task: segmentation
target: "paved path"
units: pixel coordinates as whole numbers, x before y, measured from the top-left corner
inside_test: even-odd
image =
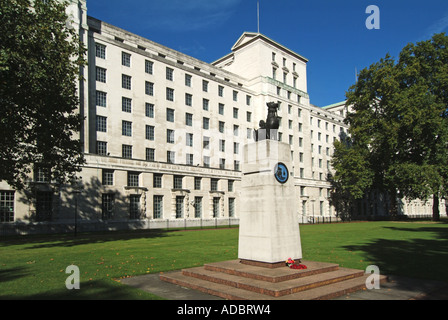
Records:
[[[336,298],[335,300],[448,300],[448,283],[437,281],[416,279],[412,279],[404,277],[390,276],[388,282],[381,285],[381,289],[364,290]],[[152,274],[122,279],[121,283],[149,292],[163,298],[170,300],[222,300],[221,298],[206,294],[198,291],[185,288],[159,280],[159,274]]]

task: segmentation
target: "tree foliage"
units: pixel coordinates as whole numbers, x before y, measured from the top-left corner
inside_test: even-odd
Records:
[[[46,167],[51,174],[51,181],[66,182],[78,172],[84,161],[79,134],[83,122],[78,111],[79,103],[77,93],[77,85],[80,68],[85,64],[84,57],[85,50],[78,37],[77,33],[68,22],[66,12],[66,2],[60,1],[0,0],[0,175],[0,180],[4,180],[17,189],[24,188],[35,165]]]
[[[433,207],[433,216],[436,221],[439,217],[438,208],[440,197],[447,195],[448,127],[448,115],[447,111],[448,101],[448,37],[444,34],[436,34],[429,40],[407,45],[401,52],[397,63],[388,55],[380,61],[361,71],[357,83],[351,87],[347,93],[347,105],[352,107],[352,112],[347,115],[346,123],[350,125],[349,131],[352,142],[350,149],[352,154],[348,156],[341,156],[338,150],[340,146],[336,145],[335,160],[336,177],[341,176],[345,178],[342,183],[353,183],[348,192],[354,198],[358,198],[361,190],[365,192],[374,189],[389,193],[391,200],[396,199],[396,194],[411,199],[427,199],[432,195],[434,200]],[[372,174],[372,179],[346,179],[350,175],[355,176],[362,165],[367,166],[362,170]],[[391,210],[396,210],[396,205],[392,203]]]

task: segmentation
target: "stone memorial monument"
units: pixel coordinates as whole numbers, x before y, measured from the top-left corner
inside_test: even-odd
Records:
[[[290,145],[278,141],[277,134],[279,123],[277,115],[278,103],[269,102],[268,107],[268,114],[266,122],[260,120],[260,128],[254,132],[255,143],[245,145],[242,171],[239,239],[238,257],[242,263],[263,265],[269,267],[274,267],[278,265],[285,265],[285,261],[289,258],[300,260],[302,256],[298,219],[295,205],[297,201],[293,178],[289,175],[292,168]]]

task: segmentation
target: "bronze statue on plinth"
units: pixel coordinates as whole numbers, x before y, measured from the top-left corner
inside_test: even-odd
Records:
[[[278,140],[278,136],[277,132],[279,127],[279,118],[277,114],[278,109],[281,102],[267,102],[268,109],[268,113],[267,117],[266,122],[262,120],[259,123],[260,128],[258,130],[254,130],[254,140],[259,141],[272,139],[273,140]]]

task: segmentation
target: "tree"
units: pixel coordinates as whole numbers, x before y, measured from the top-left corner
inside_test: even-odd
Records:
[[[448,177],[446,166],[448,159],[448,47],[448,37],[443,34],[437,34],[430,40],[408,45],[402,50],[397,63],[388,55],[383,59],[360,72],[358,82],[350,88],[347,94],[347,105],[352,106],[353,111],[347,116],[346,121],[350,126],[349,131],[355,150],[364,150],[361,156],[373,174],[373,178],[365,190],[374,189],[388,192],[391,200],[391,213],[396,213],[397,207],[395,201],[397,193],[410,199],[427,199],[433,195],[433,220],[439,220],[439,198],[446,195]],[[343,169],[352,170],[348,161],[341,159]]]
[[[4,180],[17,189],[23,189],[26,185],[33,168],[38,167],[45,168],[50,180],[61,183],[69,181],[78,172],[84,161],[79,134],[83,121],[78,112],[77,80],[79,81],[80,68],[85,64],[84,57],[85,50],[74,29],[70,27],[66,13],[66,2],[60,1],[0,0],[0,176],[0,180]]]

